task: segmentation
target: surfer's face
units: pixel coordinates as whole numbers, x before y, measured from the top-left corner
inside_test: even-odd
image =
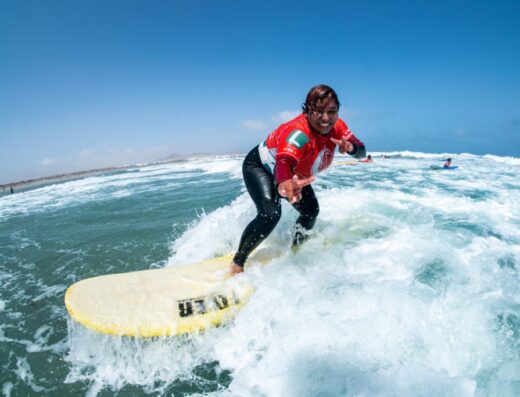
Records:
[[[324,135],[328,134],[336,122],[338,118],[338,114],[339,108],[335,100],[330,98],[327,98],[322,101],[318,101],[315,106],[310,108],[307,114],[307,118],[312,129],[321,134]]]

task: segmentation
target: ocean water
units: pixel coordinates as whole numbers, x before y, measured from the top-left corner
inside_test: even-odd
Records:
[[[296,212],[284,202],[282,220],[260,249],[279,255],[265,265],[253,264],[244,274],[258,289],[233,322],[200,334],[143,340],[96,334],[70,321],[62,300],[67,286],[81,279],[102,274],[178,265],[228,253],[236,249],[242,230],[256,212],[241,180],[241,156],[225,156],[134,168],[31,189],[0,197],[0,395],[7,396],[328,396],[520,396],[520,159],[452,153],[457,170],[432,170],[447,155],[403,152],[386,159],[374,153],[375,163],[331,166],[314,184],[321,210],[312,238],[295,253],[289,248]]]

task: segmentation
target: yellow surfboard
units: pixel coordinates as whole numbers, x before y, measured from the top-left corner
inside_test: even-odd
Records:
[[[359,163],[359,161],[341,161],[333,163],[335,165],[355,165]]]
[[[229,264],[232,256],[224,256],[188,265],[100,276],[82,280],[70,286],[65,293],[65,305],[71,317],[79,323],[92,330],[106,334],[141,337],[170,336],[204,330],[208,327],[218,325],[232,318],[244,303],[246,303],[254,291],[253,286],[245,279],[241,277],[229,278]]]

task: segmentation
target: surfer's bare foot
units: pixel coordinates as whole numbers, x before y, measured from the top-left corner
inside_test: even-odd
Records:
[[[239,266],[233,262],[231,263],[230,272],[230,276],[233,276],[240,273],[244,271],[243,266]]]

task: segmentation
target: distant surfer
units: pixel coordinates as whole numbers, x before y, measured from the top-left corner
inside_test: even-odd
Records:
[[[370,154],[365,158],[367,159],[361,160],[358,162],[366,163],[373,162],[371,155]]]
[[[14,194],[14,190],[12,186],[11,185],[10,190],[11,194]]]
[[[446,168],[450,168],[451,166],[452,160],[451,158],[447,158],[445,162],[443,167]]]
[[[248,225],[243,232],[238,249],[231,264],[231,274],[241,273],[249,255],[274,229],[281,217],[281,198],[286,199],[299,213],[293,238],[293,247],[303,243],[314,225],[319,212],[319,205],[311,184],[317,174],[331,165],[337,145],[342,154],[346,153],[359,159],[365,157],[366,151],[364,144],[354,136],[347,125],[338,115],[340,103],[334,90],[326,85],[319,85],[311,88],[302,107],[303,112],[292,120],[282,124],[268,135],[267,139],[251,150],[244,160],[242,169],[245,185],[257,208],[257,215]]]

